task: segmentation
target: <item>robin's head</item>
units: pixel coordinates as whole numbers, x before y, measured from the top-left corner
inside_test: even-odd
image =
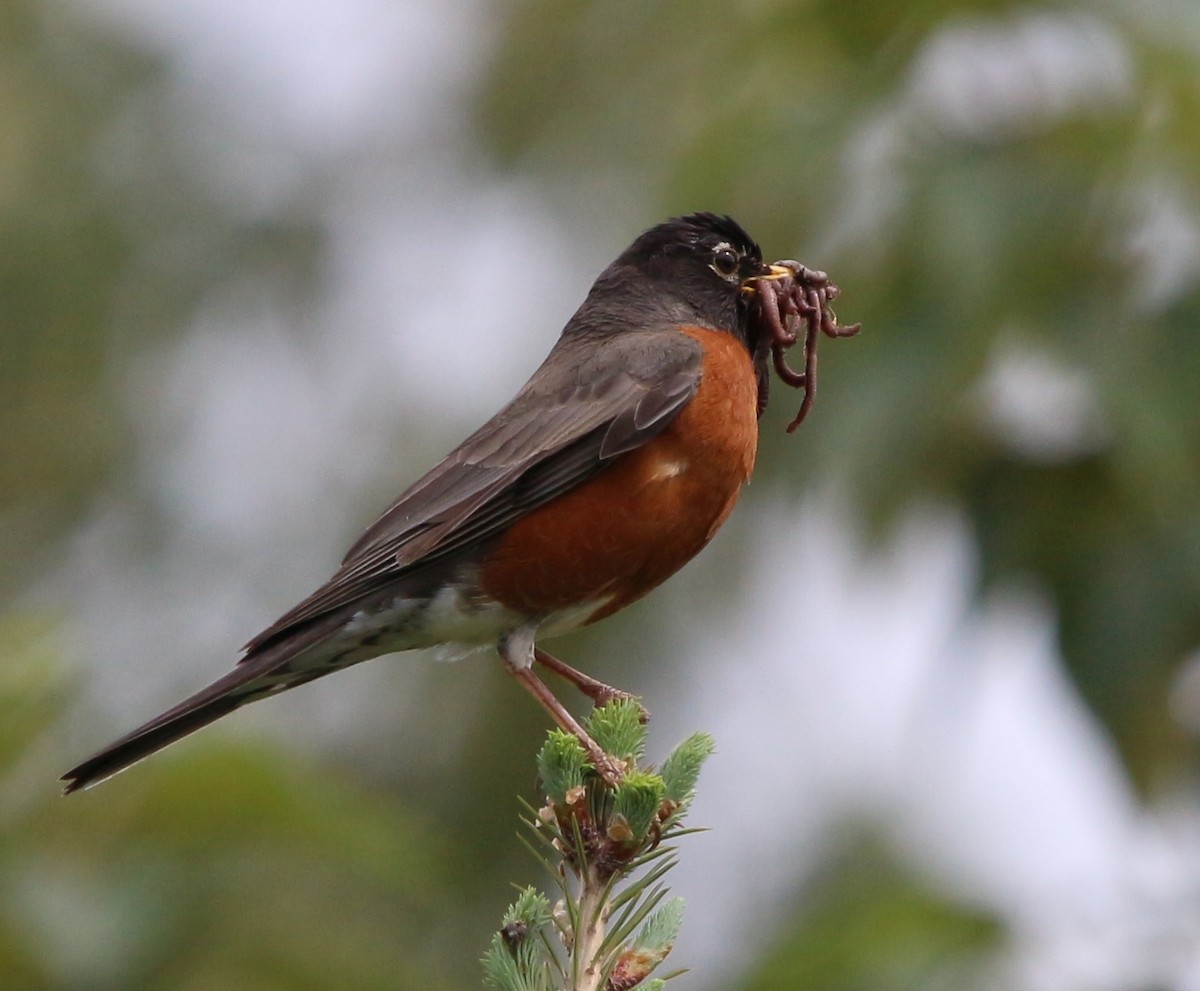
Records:
[[[727,329],[745,338],[748,296],[744,290],[747,281],[767,273],[759,246],[733,218],[707,213],[698,213],[668,220],[643,232],[598,279],[592,291],[592,303],[627,305],[650,317],[656,308],[681,321]]]

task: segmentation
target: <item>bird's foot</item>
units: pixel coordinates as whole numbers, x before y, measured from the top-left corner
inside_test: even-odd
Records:
[[[651,714],[642,703],[639,697],[608,685],[574,668],[538,647],[534,647],[535,661],[571,683],[598,707],[602,707],[617,701],[630,701],[638,707],[640,723],[645,724],[649,721]]]

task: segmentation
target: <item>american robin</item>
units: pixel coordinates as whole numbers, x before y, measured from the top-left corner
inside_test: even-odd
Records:
[[[244,705],[382,654],[448,643],[495,644],[508,671],[544,706],[559,725],[580,737],[601,773],[612,780],[619,772],[538,677],[534,663],[559,673],[600,704],[623,695],[546,654],[534,641],[597,622],[643,596],[696,556],[726,520],[754,466],[766,363],[750,301],[754,280],[788,276],[793,270],[764,264],[758,244],[730,217],[699,213],[667,221],[644,232],[601,274],[541,366],[505,407],[398,498],[359,538],[329,581],[249,642],[234,670],[64,774],[67,793],[93,784]]]

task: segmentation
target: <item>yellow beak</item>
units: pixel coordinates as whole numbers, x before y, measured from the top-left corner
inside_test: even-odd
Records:
[[[787,266],[773,263],[767,266],[769,272],[763,275],[757,275],[746,281],[741,287],[741,292],[754,295],[755,289],[754,283],[760,279],[775,280],[787,277],[794,277],[796,274],[795,270]]]
[[[777,279],[785,277],[793,277],[797,274],[796,270],[786,265],[773,263],[768,266],[769,270],[769,274],[758,278],[773,279]]]

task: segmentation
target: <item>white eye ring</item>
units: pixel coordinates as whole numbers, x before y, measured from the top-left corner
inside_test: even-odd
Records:
[[[714,249],[713,260],[710,266],[721,277],[732,281],[737,275],[739,263],[739,257],[736,251],[727,243],[722,243]]]

